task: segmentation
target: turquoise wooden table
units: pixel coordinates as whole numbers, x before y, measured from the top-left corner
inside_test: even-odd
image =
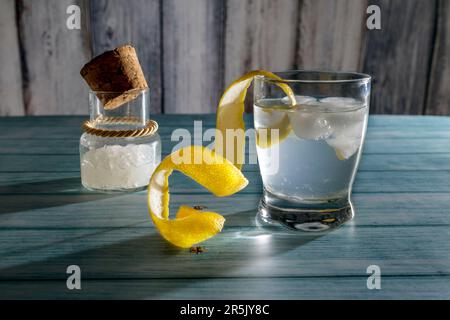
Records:
[[[243,169],[251,184],[240,193],[228,198],[216,198],[181,174],[174,174],[171,183],[171,212],[181,204],[202,205],[227,216],[224,231],[204,244],[208,251],[199,255],[172,247],[159,237],[147,213],[145,192],[126,194],[100,194],[84,190],[80,183],[78,147],[82,117],[50,117],[0,118],[0,299],[45,298],[88,299],[92,298],[173,299],[348,299],[450,298],[450,118],[413,116],[371,116],[361,166],[355,183],[353,196],[356,213],[355,219],[341,228],[321,236],[264,234],[255,227],[254,218],[262,187],[257,167],[249,165]],[[176,142],[169,140],[172,130],[180,127],[192,130],[194,120],[202,120],[204,129],[214,125],[214,116],[161,115],[154,118],[160,123],[164,154],[168,154]],[[68,265],[78,265],[81,269],[81,290],[67,290],[66,285]],[[381,269],[381,290],[368,290],[367,285],[367,267],[375,264]]]

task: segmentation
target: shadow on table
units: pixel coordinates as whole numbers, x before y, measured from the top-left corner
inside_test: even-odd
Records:
[[[29,210],[60,206],[77,203],[100,200],[118,196],[118,194],[105,194],[90,192],[82,187],[80,177],[73,177],[46,181],[32,182],[26,182],[10,185],[0,186],[0,195],[4,196],[0,208],[0,214],[17,212]]]
[[[50,279],[59,278],[51,292],[47,292],[49,297],[76,298],[95,297],[105,299],[129,298],[134,299],[151,299],[164,298],[172,291],[181,290],[192,281],[205,281],[209,278],[233,278],[259,276],[267,276],[273,273],[273,263],[277,263],[277,256],[285,254],[321,236],[319,235],[299,235],[270,233],[260,230],[251,224],[256,211],[244,211],[227,216],[227,226],[221,234],[206,243],[207,252],[200,254],[191,253],[189,249],[178,249],[169,244],[152,228],[136,227],[109,228],[105,230],[89,232],[80,230],[71,233],[64,242],[56,242],[38,248],[45,253],[64,252],[69,244],[73,248],[79,247],[81,251],[1,269],[0,279]],[[65,288],[66,268],[73,264],[80,266],[82,273],[82,278],[95,280],[85,282],[82,292],[75,296]],[[13,260],[20,261],[30,259],[22,249],[22,253],[17,252]],[[140,290],[122,280],[127,278],[135,283],[140,279]],[[117,243],[102,245],[114,239],[120,239]],[[10,257],[1,257],[5,263]],[[106,280],[96,282],[100,278]],[[116,279],[123,281],[109,281]],[[33,256],[36,260],[36,251]]]

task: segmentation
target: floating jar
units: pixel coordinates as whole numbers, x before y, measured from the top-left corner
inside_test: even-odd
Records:
[[[80,139],[80,158],[81,180],[84,187],[90,190],[107,192],[122,191],[135,191],[144,189],[148,184],[154,170],[161,160],[161,141],[157,132],[158,124],[150,119],[149,106],[149,88],[131,90],[124,92],[112,92],[90,91],[89,96],[90,120],[84,122],[83,127],[84,132]],[[115,108],[109,108],[106,102],[115,101]]]

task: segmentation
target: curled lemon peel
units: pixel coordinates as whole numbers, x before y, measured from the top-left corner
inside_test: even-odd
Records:
[[[200,146],[189,146],[174,152],[162,161],[153,174],[148,187],[148,206],[151,218],[162,236],[168,241],[178,247],[188,248],[197,243],[207,240],[222,230],[225,218],[218,213],[201,211],[184,205],[180,207],[174,220],[169,218],[169,177],[175,169],[181,172],[203,186],[216,196],[221,197],[232,195],[245,187],[248,183],[242,172],[226,159],[207,148]]]
[[[179,208],[174,220],[169,218],[169,177],[174,170],[180,171],[219,197],[229,196],[243,189],[249,183],[240,170],[241,170],[245,152],[245,139],[236,138],[232,143],[234,151],[232,159],[227,159],[224,155],[229,155],[226,151],[226,129],[246,131],[243,118],[245,98],[249,87],[256,76],[262,76],[276,80],[283,80],[274,74],[267,71],[257,70],[248,73],[235,81],[226,89],[219,102],[216,121],[216,140],[215,151],[201,146],[189,146],[176,151],[164,159],[155,170],[148,186],[148,209],[153,222],[161,235],[169,242],[178,247],[187,248],[211,238],[222,230],[225,220],[223,216],[215,212],[200,211],[191,207],[183,205]],[[278,139],[272,139],[271,131],[274,127],[269,128],[267,139],[261,139],[258,130],[256,140],[259,147],[266,148],[288,136],[291,129],[288,118],[283,119],[274,128],[280,130]],[[294,93],[286,83],[276,83],[288,96],[292,105],[296,104]],[[219,131],[222,135],[223,139],[217,139]]]
[[[221,133],[216,133],[216,144],[215,148],[216,152],[226,156],[237,168],[242,169],[245,152],[245,136],[232,137],[234,141],[231,143],[227,143],[226,129],[236,130],[233,132],[245,132],[245,125],[243,117],[245,109],[244,104],[248,89],[256,76],[263,76],[270,79],[277,80],[282,80],[280,77],[270,72],[262,70],[256,70],[248,73],[233,82],[224,92],[219,102],[216,119],[216,130]],[[267,128],[270,135],[271,129],[276,129],[280,130],[278,139],[278,142],[288,136],[290,131],[289,120],[286,115],[286,119],[280,120],[279,126],[272,128]],[[276,85],[280,87],[289,98],[292,106],[296,104],[295,96],[293,91],[286,83],[280,82],[275,82]],[[260,143],[259,130],[257,130],[257,145],[264,148],[270,147],[274,143],[269,135],[264,143]],[[227,146],[233,145],[232,153],[227,152]],[[217,137],[223,137],[219,140]]]

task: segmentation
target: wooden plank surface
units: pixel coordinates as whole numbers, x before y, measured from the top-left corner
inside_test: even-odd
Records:
[[[231,0],[226,2],[226,20],[224,46],[225,50],[224,65],[224,79],[226,87],[245,73],[254,70],[261,69],[275,71],[291,70],[295,68],[296,47],[298,42],[298,25],[299,0],[267,0],[253,1]],[[251,87],[248,93],[245,105],[246,112],[253,112],[253,88]]]
[[[84,191],[80,186],[77,149],[78,125],[79,117],[13,118],[5,128],[12,132],[28,123],[28,133],[21,140],[24,144],[14,145],[9,138],[0,138],[0,203],[0,298],[60,298],[64,299],[93,298],[135,298],[139,299],[194,298],[245,298],[298,299],[305,298],[408,299],[447,298],[450,291],[450,249],[448,240],[450,221],[449,157],[447,132],[450,118],[438,117],[412,117],[372,116],[369,121],[369,133],[352,198],[356,209],[356,218],[336,231],[320,235],[295,235],[257,228],[254,218],[262,187],[256,165],[244,166],[244,173],[251,182],[243,191],[229,198],[218,199],[182,175],[175,173],[171,179],[171,212],[182,204],[205,205],[210,209],[224,214],[227,221],[223,232],[204,244],[209,249],[205,254],[193,255],[187,250],[178,250],[166,243],[157,233],[148,216],[145,191],[128,194],[102,194]],[[182,126],[192,129],[192,120],[201,119],[209,126],[214,125],[214,116],[176,116],[158,115],[157,120],[167,125],[161,131],[164,155],[174,146],[170,141],[171,130]],[[69,264],[78,264],[82,270],[82,291],[75,293],[65,290],[66,269]],[[379,265],[382,271],[382,290],[368,290],[366,268],[372,264]],[[37,129],[46,137],[46,130],[56,130],[62,138],[50,140],[32,139]],[[21,149],[34,144],[42,151],[41,155]],[[48,127],[51,122],[59,121],[60,127]],[[54,147],[64,141],[66,148]],[[251,123],[251,117],[246,117],[247,124]],[[0,118],[0,125],[7,122]]]
[[[387,138],[392,139],[404,139],[403,141],[394,142],[388,141],[385,143],[393,143],[399,145],[402,143],[408,143],[406,139],[419,139],[440,138],[444,139],[450,137],[450,122],[448,118],[444,117],[418,117],[418,119],[401,116],[376,116],[369,119],[368,139],[378,138],[383,139]],[[18,117],[9,117],[4,120],[0,120],[0,125],[8,129],[0,132],[0,140],[4,139],[55,140],[78,139],[82,132],[81,125],[87,117],[28,117],[24,118]],[[194,121],[199,121],[196,125],[201,126],[205,129],[214,127],[216,122],[215,118],[208,115],[172,115],[168,117],[155,115],[153,118],[160,124],[159,133],[168,140],[173,130],[179,128],[192,130],[194,127]],[[251,115],[245,115],[245,123],[247,128],[253,128],[253,119]]]
[[[300,15],[299,20],[299,35],[297,57],[297,66],[302,69],[338,70],[358,71],[361,66],[363,48],[367,0],[302,0],[299,11]]]
[[[436,127],[444,131],[450,126],[450,117],[434,116],[422,116],[420,115],[412,117],[407,115],[375,115],[369,118],[369,130],[376,128],[383,127],[390,130],[394,126],[401,131],[407,128],[420,128],[420,130],[429,129],[429,127]],[[47,131],[52,123],[55,127],[67,127],[65,128],[75,127],[80,128],[83,121],[87,119],[86,116],[35,116],[13,117],[0,117],[0,124],[4,127],[15,127],[19,126],[30,127],[46,127]],[[214,126],[217,120],[210,115],[205,114],[178,115],[174,114],[169,116],[163,115],[155,115],[151,117],[163,125],[162,130],[166,127],[192,127],[194,121],[202,121],[203,125]],[[244,114],[244,120],[248,128],[253,124],[253,116],[248,114]]]
[[[2,1],[0,13],[0,39],[2,39],[2,44],[0,47],[0,95],[1,99],[0,106],[0,116],[11,115],[24,115],[25,111],[23,102],[22,87],[22,75],[19,44],[18,37],[18,30],[16,20],[16,0],[6,0]]]
[[[411,114],[422,114],[425,109],[427,82],[430,65],[434,32],[434,25],[436,17],[436,0],[424,1],[418,0],[400,1],[378,0],[369,0],[370,4],[378,5],[381,10],[381,30],[371,30],[366,32],[366,43],[364,65],[364,72],[373,76],[371,113]]]
[[[426,109],[426,114],[450,115],[450,88],[449,90],[450,77],[450,2],[445,0],[439,0],[437,15],[437,24],[432,65],[430,76]]]
[[[21,169],[19,165],[13,168],[12,172],[4,172],[11,167],[4,167],[0,173],[0,194],[12,195],[37,194],[64,194],[69,195],[92,194],[80,185],[79,172],[79,164],[76,163],[65,171],[58,167],[51,171],[51,165],[57,166],[57,162],[44,156],[42,161],[49,161],[50,165],[39,169],[40,162],[34,156],[31,160],[37,165],[36,170],[29,170],[29,166]],[[391,169],[386,171],[378,170],[368,171],[363,167],[361,167],[352,192],[357,193],[397,192],[402,193],[412,192],[443,193],[450,191],[450,185],[445,183],[450,180],[450,170],[443,171],[439,170],[407,170],[395,171]],[[208,194],[207,190],[181,175],[175,174],[172,178],[173,184],[171,192],[175,193]],[[251,194],[262,190],[262,184],[258,170],[257,165],[245,166],[246,173],[253,183],[241,192],[245,194]],[[372,183],[377,179],[381,180],[377,184]],[[62,162],[68,158],[60,158]]]
[[[14,128],[6,131],[0,135],[0,140],[15,139],[43,140],[55,140],[76,139],[74,134],[81,135],[82,131],[79,127],[73,127],[66,131],[66,129],[62,127],[53,127],[48,131],[37,128],[32,128],[28,129],[22,128]],[[384,130],[370,130],[368,133],[368,139],[372,139],[376,138],[383,139],[388,137],[394,139],[401,139],[404,141],[407,139],[421,139],[440,138],[442,139],[450,137],[450,130],[445,129],[441,130],[435,127],[431,127],[423,128],[419,133],[415,127],[408,128],[402,128],[402,130],[394,130],[386,127]],[[188,125],[181,125],[177,127],[173,127],[164,129],[159,129],[160,134],[179,128],[186,129],[193,128],[192,124]],[[170,136],[166,136],[165,139],[170,139]]]
[[[94,55],[98,55],[105,51],[114,49],[115,47],[126,44],[131,44],[136,48],[139,60],[150,88],[150,101],[151,113],[161,113],[162,108],[161,55],[160,0],[131,0],[127,1],[117,0],[101,0],[99,1],[91,1],[92,38]]]
[[[223,1],[195,0],[187,1],[167,0],[162,2],[163,26],[162,33],[164,108],[164,113],[210,113],[215,112],[220,96],[223,90],[223,48],[222,37],[224,26],[223,18],[224,6]]]
[[[146,205],[146,192],[141,192],[134,194],[119,196],[87,193],[83,194],[47,193],[42,192],[34,194],[1,194],[0,198],[2,202],[0,228],[4,230],[19,229],[80,229],[95,228],[102,229],[133,226],[138,227],[153,228]],[[396,192],[353,193],[352,199],[356,210],[356,216],[353,224],[357,227],[381,227],[446,226],[450,225],[450,197],[448,193]],[[176,212],[180,205],[204,205],[210,210],[222,213],[227,218],[226,227],[254,227],[257,203],[260,199],[260,193],[242,194],[234,195],[225,201],[221,201],[209,194],[177,193],[172,191],[170,209],[172,213]],[[229,206],[230,202],[239,203],[239,207]],[[64,212],[62,220],[62,207]],[[79,176],[75,178],[79,182]]]
[[[450,153],[434,154],[425,153],[416,155],[406,154],[398,154],[394,156],[390,156],[390,154],[369,154],[362,158],[360,168],[361,171],[421,171],[445,171],[450,170]],[[32,172],[36,171],[43,172],[71,172],[79,170],[79,160],[76,155],[25,155],[21,157],[20,155],[2,155],[0,159],[0,172]],[[164,155],[171,153],[167,151],[162,154]]]
[[[415,154],[435,153],[439,154],[446,153],[450,153],[450,139],[441,137],[424,139],[425,138],[402,138],[394,139],[388,142],[383,138],[368,138],[364,148],[365,154],[374,154],[378,153],[391,154],[409,154],[415,152]],[[51,140],[37,139],[33,140],[23,139],[17,139],[13,140],[0,138],[1,142],[0,147],[0,154],[29,155],[50,155],[54,154],[67,155],[78,155],[77,147],[79,143],[78,139],[67,139],[61,144],[62,139],[56,140]],[[164,137],[163,143],[173,144],[168,137]],[[433,139],[433,144],[429,143],[429,139]]]
[[[88,5],[88,0],[64,1],[57,0],[39,1],[22,0],[23,5],[20,14],[21,41],[23,49],[23,63],[27,76],[24,80],[25,89],[24,93],[25,101],[25,107],[27,114],[35,115],[46,114],[88,114],[87,96],[88,88],[79,75],[80,69],[91,57],[89,30]],[[69,30],[66,25],[66,20],[69,16],[66,12],[67,7],[74,4],[81,7],[81,30]]]
[[[350,223],[337,230],[321,235],[294,235],[278,230],[260,230],[256,227],[237,227],[225,226],[221,233],[203,244],[208,248],[208,255],[192,255],[189,251],[175,248],[162,238],[154,228],[133,225],[115,228],[37,228],[1,229],[1,269],[0,280],[66,279],[65,269],[68,265],[77,264],[83,269],[83,279],[147,279],[170,278],[222,278],[287,277],[364,276],[369,265],[379,265],[385,276],[426,276],[439,275],[450,276],[450,244],[448,240],[448,225],[436,226],[371,226],[363,227]]]
[[[251,70],[260,69],[279,71],[293,69],[295,64],[295,55],[297,36],[297,26],[299,7],[299,0],[265,0],[255,1],[229,0],[227,2],[225,44],[225,84],[229,85],[243,74]]]
[[[87,87],[78,73],[81,66],[95,54],[127,42],[133,43],[136,47],[151,88],[151,109],[153,113],[213,113],[224,87],[246,71],[257,68],[266,68],[274,71],[296,68],[313,69],[362,70],[374,76],[372,107],[373,113],[416,114],[450,114],[450,91],[447,87],[450,71],[448,60],[449,6],[447,0],[331,0],[255,0],[212,1],[204,0],[178,1],[142,0],[56,1],[6,0],[0,4],[2,16],[0,34],[4,44],[0,50],[1,63],[0,84],[0,115],[45,114],[87,114]],[[66,26],[66,7],[71,4],[80,5],[82,12],[82,30],[68,30]],[[366,30],[366,9],[370,3],[381,7],[381,30]],[[251,110],[251,103],[247,103],[247,111]]]
[[[367,277],[362,277],[286,278],[226,279],[198,279],[194,281],[187,279],[123,280],[119,282],[112,280],[84,280],[81,291],[74,290],[70,291],[65,289],[65,281],[11,281],[0,283],[0,299],[34,299],[38,296],[44,299],[95,299],[100,296],[106,299],[168,299],[179,299],[183,300],[187,297],[194,299],[218,299],[231,300],[240,299],[255,300],[255,292],[259,293],[260,299],[284,299],[289,300],[306,299],[400,299],[449,299],[450,285],[449,279],[445,277],[390,277],[382,281],[382,290],[367,290],[366,285]],[[326,289],[327,295],[323,296]]]

